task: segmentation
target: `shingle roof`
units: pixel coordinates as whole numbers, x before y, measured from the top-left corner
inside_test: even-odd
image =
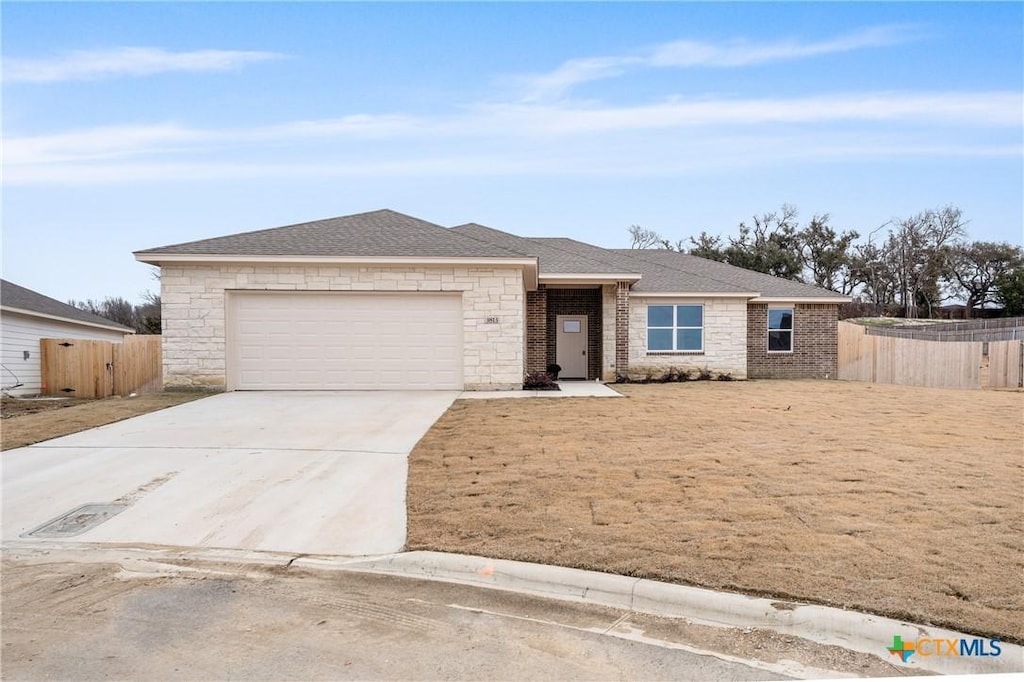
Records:
[[[523,255],[538,258],[540,270],[547,273],[571,274],[620,272],[612,263],[616,258],[606,259],[590,257],[559,248],[540,239],[522,237],[474,223],[448,228],[456,233],[513,250]]]
[[[389,210],[371,212],[213,238],[137,251],[138,256],[157,256],[164,254],[253,256],[304,256],[514,258],[522,255],[498,245],[464,236],[438,225]]]
[[[72,321],[86,323],[124,331],[135,331],[130,328],[119,324],[108,319],[74,307],[5,280],[0,280],[0,306],[65,319]]]
[[[161,255],[258,256],[315,256],[481,258],[538,258],[540,274],[640,274],[642,279],[632,286],[635,292],[724,293],[758,293],[764,297],[834,298],[839,294],[816,287],[669,250],[606,249],[568,238],[522,237],[474,223],[448,228],[390,210],[370,212],[136,251],[142,261],[159,262]]]
[[[687,254],[665,249],[614,249],[615,253],[623,255],[633,260],[672,268],[696,277],[703,277],[726,283],[742,291],[757,291],[762,297],[825,298],[834,298],[841,295],[835,292],[812,285],[782,278]]]
[[[586,256],[600,255],[614,264],[614,272],[633,272],[642,274],[641,280],[632,286],[632,291],[641,292],[748,293],[758,290],[745,289],[734,284],[709,277],[697,275],[671,266],[637,258],[617,250],[606,249],[568,238],[534,238],[538,241],[546,242],[563,250]]]

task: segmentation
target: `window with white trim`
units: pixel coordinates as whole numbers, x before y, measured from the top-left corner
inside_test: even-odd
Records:
[[[793,326],[794,308],[768,308],[768,352],[793,352]]]
[[[703,352],[703,305],[648,305],[647,351],[652,352]]]

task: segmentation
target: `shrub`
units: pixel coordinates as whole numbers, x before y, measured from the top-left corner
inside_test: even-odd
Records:
[[[698,380],[712,380],[713,373],[706,365],[705,367],[698,369]]]
[[[527,374],[524,380],[523,387],[524,390],[546,390],[555,391],[560,390],[559,386],[547,372],[533,372]]]

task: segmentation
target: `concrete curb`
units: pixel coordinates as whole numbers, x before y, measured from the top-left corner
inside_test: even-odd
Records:
[[[439,552],[408,552],[372,558],[344,560],[337,558],[298,557],[290,564],[294,567],[371,572],[465,584],[614,607],[665,616],[683,618],[698,624],[735,628],[762,628],[875,656],[899,667],[955,675],[1024,672],[1024,647],[1000,642],[1002,653],[999,657],[912,655],[906,664],[886,651],[898,634],[907,642],[922,639],[975,639],[969,635],[931,626],[909,623],[874,615],[830,607],[761,598],[583,570]]]

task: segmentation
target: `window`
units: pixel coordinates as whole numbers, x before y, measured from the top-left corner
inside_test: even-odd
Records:
[[[793,308],[769,308],[768,313],[768,352],[793,352]]]
[[[647,349],[652,352],[703,352],[703,305],[648,305]]]

